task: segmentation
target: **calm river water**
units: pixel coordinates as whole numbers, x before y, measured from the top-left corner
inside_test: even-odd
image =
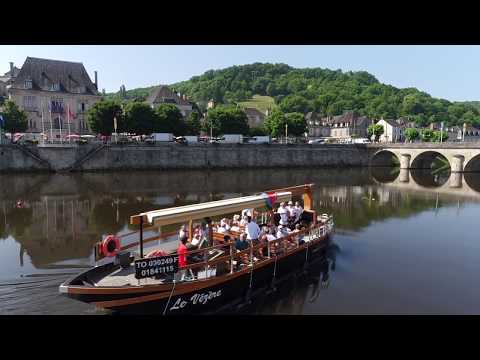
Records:
[[[459,174],[401,171],[389,168],[335,170],[324,169],[152,172],[140,172],[73,174],[12,174],[0,176],[0,314],[102,314],[91,306],[60,296],[57,286],[71,275],[93,265],[93,245],[105,234],[127,232],[129,215],[142,211],[238,196],[275,188],[312,182],[316,184],[314,196],[316,210],[335,214],[336,232],[327,265],[329,276],[326,281],[325,266],[270,295],[256,301],[241,312],[270,314],[480,314],[480,289],[475,282],[480,271],[480,240],[477,229],[480,212],[480,174]]]

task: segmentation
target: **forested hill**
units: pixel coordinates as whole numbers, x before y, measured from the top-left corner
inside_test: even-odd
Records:
[[[460,124],[464,122],[480,125],[480,112],[477,106],[467,103],[454,103],[443,99],[435,98],[415,88],[400,89],[390,85],[380,83],[374,76],[365,71],[347,72],[318,68],[307,68],[297,69],[285,64],[254,63],[249,65],[235,66],[220,70],[210,70],[199,76],[194,76],[189,80],[170,85],[176,90],[186,94],[203,107],[209,99],[213,99],[218,103],[235,103],[247,100],[254,95],[267,95],[275,98],[275,103],[285,112],[301,112],[316,111],[324,115],[338,115],[347,110],[354,110],[373,119],[407,117],[421,125],[426,125],[432,122],[444,121],[449,125]],[[134,92],[141,97],[149,93],[144,89],[135,89],[126,92],[126,98],[131,97],[129,92]],[[109,96],[118,97],[118,94]]]

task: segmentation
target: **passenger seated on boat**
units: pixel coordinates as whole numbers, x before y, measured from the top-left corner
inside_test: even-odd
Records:
[[[219,233],[225,233],[229,231],[230,229],[230,227],[227,222],[227,218],[226,220],[225,218],[220,221],[220,225],[218,226],[216,231]]]
[[[295,235],[294,240],[300,245],[304,243],[304,236],[301,234],[296,236]],[[295,226],[295,230],[294,228],[293,233],[297,233],[302,231],[302,228],[300,224],[296,224]]]
[[[230,230],[232,231],[239,232],[240,230],[240,215],[237,214],[233,216],[233,219],[231,223],[231,227]]]
[[[196,234],[200,235],[200,239],[203,235],[203,231],[201,225],[202,224],[195,224],[193,232],[195,236]]]
[[[277,238],[279,238],[283,237],[288,236],[290,231],[287,227],[283,225],[279,225],[278,228],[276,235]]]
[[[235,241],[235,246],[237,250],[241,251],[247,249],[249,246],[249,244],[247,240],[247,235],[246,233],[242,233],[240,236],[240,238]]]

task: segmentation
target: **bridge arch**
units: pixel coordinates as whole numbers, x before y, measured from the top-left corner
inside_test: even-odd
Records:
[[[465,165],[463,170],[465,171],[463,172],[480,172],[480,154],[477,155],[472,157]]]
[[[400,160],[395,152],[391,151],[387,149],[382,149],[378,151],[372,156],[372,157],[370,161],[370,166],[373,167],[391,167],[398,166],[400,162]]]
[[[445,155],[438,151],[430,150],[420,152],[413,156],[410,163],[410,169],[431,169],[440,167],[445,166],[451,167],[450,162]]]

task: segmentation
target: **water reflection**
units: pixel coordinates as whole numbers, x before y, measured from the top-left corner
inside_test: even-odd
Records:
[[[336,170],[335,169],[295,169],[216,171],[202,172],[194,171],[69,174],[0,175],[0,258],[0,280],[9,281],[20,276],[49,271],[59,274],[69,267],[75,268],[93,265],[92,247],[104,234],[128,232],[132,229],[128,222],[130,215],[143,211],[234,197],[276,188],[311,182],[316,184],[314,191],[314,206],[321,211],[334,214],[337,232],[340,237],[352,237],[376,223],[391,219],[406,219],[430,209],[446,208],[480,200],[480,175],[475,173],[464,174],[405,170],[386,168]],[[301,312],[311,302],[322,301],[322,290],[330,289],[333,279],[330,272],[335,268],[334,254],[346,254],[334,251],[327,262],[318,265],[318,272],[309,274],[309,281],[302,280],[284,290],[283,296],[267,307],[269,312]],[[51,287],[47,290],[51,296],[57,296],[57,288]],[[67,301],[65,306],[74,306]]]

